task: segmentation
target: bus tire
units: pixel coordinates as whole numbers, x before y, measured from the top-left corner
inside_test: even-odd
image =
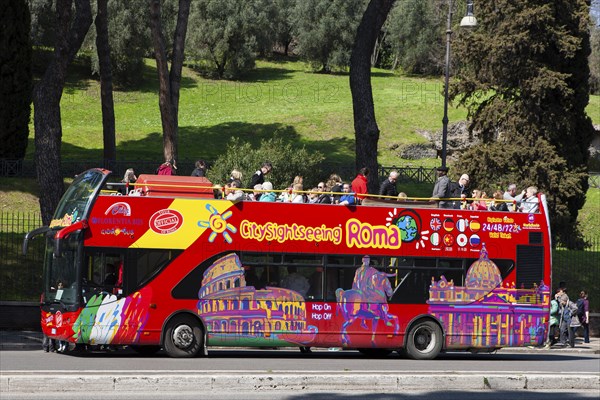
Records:
[[[177,315],[167,324],[164,339],[164,348],[168,355],[175,358],[189,358],[197,356],[201,350],[203,345],[203,333],[199,323],[195,318],[189,315]]]
[[[392,350],[388,349],[376,348],[358,348],[357,350],[362,354],[368,357],[373,358],[382,358],[386,357],[392,353]]]
[[[406,344],[406,352],[409,357],[416,360],[428,360],[436,358],[442,348],[442,342],[443,338],[442,331],[438,324],[430,320],[421,320],[414,324],[411,328],[409,332]]]
[[[132,346],[128,346],[135,351],[138,354],[142,356],[150,356],[156,354],[161,348],[161,346],[155,345],[130,345]]]

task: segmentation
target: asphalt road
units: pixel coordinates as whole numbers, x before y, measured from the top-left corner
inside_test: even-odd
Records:
[[[321,371],[331,373],[347,372],[362,373],[393,373],[398,374],[421,373],[479,373],[483,371],[491,373],[600,374],[600,355],[591,353],[527,352],[522,351],[508,352],[504,351],[494,354],[447,353],[432,361],[417,361],[403,358],[395,353],[387,357],[379,359],[368,358],[355,351],[337,351],[317,350],[310,354],[303,354],[296,350],[231,350],[211,349],[207,358],[173,359],[162,353],[147,357],[142,357],[131,351],[95,352],[77,356],[52,353],[44,353],[40,350],[0,351],[0,369],[2,373],[13,372],[25,373],[29,372],[48,373],[62,370],[66,374],[77,374],[82,371],[104,373],[143,371],[147,373],[172,372],[214,373],[219,371],[252,373],[279,372],[289,373]]]

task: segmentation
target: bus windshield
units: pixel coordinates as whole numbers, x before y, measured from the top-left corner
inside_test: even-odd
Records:
[[[53,253],[55,242],[52,235],[47,238],[44,268],[44,301],[48,303],[59,302],[65,305],[73,305],[77,303],[78,284],[77,281],[78,252],[82,234],[81,231],[69,235],[61,244],[61,257],[55,257]]]
[[[78,221],[84,217],[90,205],[95,193],[100,187],[104,181],[105,175],[101,170],[89,170],[77,176],[73,182],[66,191],[61,200],[56,210],[52,221],[49,227],[61,227],[68,226]]]

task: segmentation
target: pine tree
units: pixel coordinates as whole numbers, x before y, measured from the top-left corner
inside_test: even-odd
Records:
[[[0,63],[2,67],[0,91],[0,144],[0,158],[13,159],[24,159],[28,141],[29,131],[28,125],[31,111],[32,70],[31,66],[32,58],[31,44],[29,39],[30,19],[29,9],[25,0],[10,0],[3,6],[3,10],[0,14]]]
[[[455,57],[461,63],[450,95],[468,107],[472,130],[479,132],[483,143],[470,149],[460,157],[461,163],[474,177],[480,187],[491,187],[509,180],[524,187],[534,185],[548,195],[553,233],[561,239],[571,238],[576,230],[577,211],[583,206],[588,185],[587,174],[588,149],[593,135],[593,125],[584,111],[589,99],[589,74],[588,57],[590,50],[588,25],[589,0],[497,0],[493,2],[478,2],[478,28],[473,32],[459,32],[455,45]]]

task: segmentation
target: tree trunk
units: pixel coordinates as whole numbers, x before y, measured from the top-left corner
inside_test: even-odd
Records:
[[[92,22],[91,8],[88,0],[75,0],[75,17],[72,14],[72,0],[56,0],[57,24],[56,41],[53,57],[42,78],[35,87],[33,95],[34,107],[35,149],[35,162],[38,182],[40,187],[40,208],[44,225],[48,225],[64,191],[63,178],[60,171],[60,150],[62,134],[60,103],[67,72],[67,68],[77,53]]]
[[[190,10],[190,6],[191,0],[179,0],[178,18],[173,41],[172,60],[170,74],[171,100],[174,113],[174,119],[176,131],[177,133],[178,125],[178,109],[183,62],[184,62],[184,53],[185,41]]]
[[[101,90],[101,100],[103,129],[104,157],[105,168],[110,168],[116,159],[115,117],[114,112],[112,74],[108,30],[108,17],[107,4],[108,0],[97,0],[97,14],[95,22],[96,28],[96,45],[98,54],[100,78]]]
[[[161,19],[161,9],[160,0],[150,0],[152,38],[159,77],[159,104],[163,133],[163,150],[165,160],[176,159],[178,151],[178,109],[181,75],[184,57],[184,47],[191,0],[179,0],[178,18],[173,43],[171,72],[169,74],[165,41],[162,34]]]
[[[368,167],[371,172],[368,177],[368,189],[370,193],[377,193],[379,186],[377,170],[378,166],[377,159],[377,152],[379,132],[375,117],[371,81],[371,57],[380,31],[393,5],[396,0],[371,0],[368,5],[358,27],[350,62],[350,88],[352,93],[356,147],[356,171],[363,167]]]

